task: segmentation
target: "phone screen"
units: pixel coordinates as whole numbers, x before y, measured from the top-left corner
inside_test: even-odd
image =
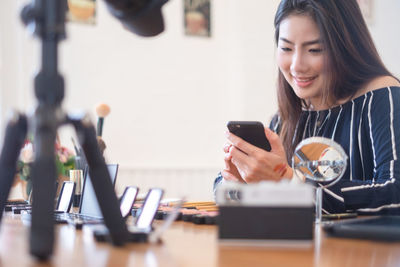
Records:
[[[136,187],[127,187],[122,197],[120,205],[120,209],[121,211],[122,217],[124,217],[128,216],[132,208],[132,206],[136,198],[136,197],[138,190]]]
[[[74,191],[74,182],[64,182],[63,185],[59,198],[58,204],[56,210],[59,211],[68,212],[71,204],[72,198]]]
[[[163,194],[163,190],[158,188],[156,189],[151,189],[147,195],[146,199],[144,203],[139,216],[136,222],[136,226],[139,228],[146,228],[150,227],[154,217],[156,213]]]

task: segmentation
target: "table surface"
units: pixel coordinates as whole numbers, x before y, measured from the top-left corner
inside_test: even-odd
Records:
[[[141,266],[157,267],[162,266],[230,266],[331,266],[400,266],[400,243],[389,243],[327,237],[317,226],[312,247],[300,249],[237,246],[233,247],[223,246],[217,239],[218,230],[217,226],[197,225],[186,222],[175,222],[163,235],[163,244],[137,244],[131,243],[121,247],[115,247],[107,243],[96,242],[89,227],[84,226],[83,230],[76,230],[70,225],[57,225],[54,254],[47,263],[40,263],[30,256],[28,243],[29,233],[29,226],[23,223],[18,215],[12,215],[5,212],[0,230],[0,266]]]

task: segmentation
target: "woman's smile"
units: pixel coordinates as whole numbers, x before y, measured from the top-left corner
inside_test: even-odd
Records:
[[[301,88],[305,88],[310,86],[314,82],[317,77],[318,76],[306,77],[297,77],[292,75],[294,81],[297,86]]]

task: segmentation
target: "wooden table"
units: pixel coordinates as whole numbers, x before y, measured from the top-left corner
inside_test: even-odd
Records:
[[[94,240],[88,227],[81,230],[75,230],[72,226],[62,225],[56,227],[56,241],[54,255],[48,263],[40,263],[30,256],[28,244],[29,227],[23,224],[18,215],[4,214],[0,232],[0,266],[67,266],[71,267],[84,266],[147,266],[151,267],[168,266],[203,266],[207,267],[220,266],[232,267],[239,266],[330,266],[334,267],[349,266],[400,266],[400,243],[387,243],[334,238],[326,237],[323,232],[316,228],[314,244],[310,249],[281,249],[245,247],[228,247],[220,245],[217,238],[217,226],[196,225],[184,222],[175,222],[172,226],[163,236],[164,244],[128,244],[121,248],[114,247],[106,243],[99,243]]]

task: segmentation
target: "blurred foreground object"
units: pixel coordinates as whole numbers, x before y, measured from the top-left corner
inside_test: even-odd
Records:
[[[162,6],[169,0],[105,0],[110,13],[120,20],[125,28],[130,31],[140,36],[149,37],[157,35],[164,31],[164,23],[161,11]]]

